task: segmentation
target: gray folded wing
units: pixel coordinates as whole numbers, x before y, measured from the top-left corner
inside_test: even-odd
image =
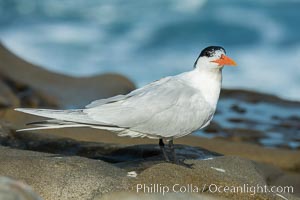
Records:
[[[98,122],[101,124],[107,124],[127,129],[133,131],[153,135],[157,135],[165,137],[170,137],[188,134],[204,125],[210,119],[214,112],[214,111],[205,100],[199,90],[189,86],[177,78],[171,78],[167,77],[136,90],[126,95],[119,95],[108,99],[100,100],[90,103],[83,112],[87,114],[88,118]]]
[[[171,77],[166,77],[164,78],[159,80],[151,83],[141,88],[135,90],[126,95],[120,95],[114,96],[109,98],[96,100],[87,105],[86,108],[94,108],[102,105],[119,101],[124,100],[133,96],[135,96],[139,94],[147,92],[161,86],[163,84],[171,79]]]

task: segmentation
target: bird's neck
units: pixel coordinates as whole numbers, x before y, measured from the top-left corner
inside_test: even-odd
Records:
[[[222,76],[222,69],[218,68],[216,69],[195,69],[191,72],[193,73],[192,79],[193,83],[197,89],[199,89],[206,100],[213,108],[216,108],[220,93],[221,88]]]

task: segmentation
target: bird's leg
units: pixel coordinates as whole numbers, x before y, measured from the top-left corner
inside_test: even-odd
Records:
[[[171,151],[173,158],[173,162],[177,164],[178,164],[178,161],[175,150],[173,140],[170,140],[169,143],[169,147]]]
[[[164,145],[163,139],[159,139],[159,145],[162,152],[166,161],[169,162],[170,161],[167,155],[165,148],[165,143]]]
[[[170,140],[169,143],[169,147],[172,153],[173,159],[174,159],[173,162],[175,164],[183,166],[188,168],[192,168],[193,164],[187,164],[183,161],[185,160],[182,160],[178,159],[176,154],[174,145],[173,140]]]

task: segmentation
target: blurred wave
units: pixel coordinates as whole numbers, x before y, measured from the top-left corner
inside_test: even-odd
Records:
[[[300,28],[299,24],[300,14],[300,0],[267,0],[263,1],[255,0],[230,0],[226,1],[218,0],[155,0],[147,1],[129,0],[125,2],[120,0],[87,1],[83,0],[68,0],[64,1],[56,0],[0,0],[0,39],[12,50],[28,60],[41,65],[51,70],[77,76],[85,76],[105,72],[117,72],[125,74],[136,82],[140,86],[164,76],[173,75],[190,70],[201,49],[209,45],[220,45],[225,47],[228,54],[240,64],[238,68],[225,68],[224,73],[224,87],[235,88],[244,88],[271,93],[287,98],[300,100]]]

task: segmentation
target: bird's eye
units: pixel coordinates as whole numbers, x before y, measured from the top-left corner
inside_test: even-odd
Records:
[[[211,52],[207,51],[205,53],[206,58],[207,57],[211,57]]]

